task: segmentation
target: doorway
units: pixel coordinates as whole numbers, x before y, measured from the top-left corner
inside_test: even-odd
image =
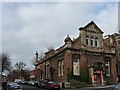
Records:
[[[97,74],[96,77],[97,81],[97,85],[100,86],[101,85],[100,78],[100,74]]]

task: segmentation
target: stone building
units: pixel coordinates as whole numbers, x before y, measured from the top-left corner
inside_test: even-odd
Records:
[[[118,53],[118,48],[116,48],[114,41],[115,38],[110,38],[113,36],[111,35],[107,36],[109,37],[104,38],[103,35],[103,31],[92,21],[83,27],[80,27],[79,30],[80,31],[79,36],[75,39],[71,39],[71,37],[69,35],[65,38],[64,43],[65,41],[64,45],[57,49],[56,50],[52,49],[50,51],[46,52],[44,57],[39,60],[38,57],[38,52],[36,52],[36,58],[35,71],[35,75],[37,80],[42,80],[47,79],[55,81],[61,83],[61,85],[66,87],[66,83],[71,79],[75,79],[82,82],[86,82],[90,81],[93,85],[104,85],[108,83],[112,83],[116,82],[117,78],[117,69],[116,64],[117,62],[116,57],[118,57],[118,54],[116,54],[116,50]],[[118,34],[117,34],[118,36],[120,35]]]

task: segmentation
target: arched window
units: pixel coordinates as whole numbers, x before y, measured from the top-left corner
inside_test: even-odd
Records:
[[[89,45],[89,38],[90,37],[86,36],[85,43],[85,45]]]
[[[95,38],[91,37],[90,44],[92,46],[94,46],[94,39]]]
[[[98,38],[96,36],[95,41],[95,46],[98,47],[99,47]]]

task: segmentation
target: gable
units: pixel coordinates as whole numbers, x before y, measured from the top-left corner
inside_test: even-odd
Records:
[[[83,30],[89,33],[99,34],[103,34],[102,30],[92,21],[89,23],[84,27],[79,28],[79,30]]]

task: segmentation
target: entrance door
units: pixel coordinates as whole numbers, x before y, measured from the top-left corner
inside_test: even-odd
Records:
[[[98,86],[101,85],[100,80],[100,74],[97,74],[96,80],[97,78],[97,84]]]

